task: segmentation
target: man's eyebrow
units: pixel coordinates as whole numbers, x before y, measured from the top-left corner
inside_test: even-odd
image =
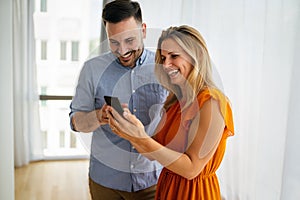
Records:
[[[129,40],[137,38],[134,36],[132,36],[127,38],[124,40]]]
[[[119,42],[117,40],[110,38],[109,37],[109,41],[114,42]]]

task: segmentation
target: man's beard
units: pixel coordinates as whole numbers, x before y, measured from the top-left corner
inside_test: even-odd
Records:
[[[134,67],[136,64],[137,59],[140,57],[142,50],[143,49],[137,49],[135,50],[131,50],[122,55],[118,52],[115,52],[115,54],[118,58],[119,61],[123,66],[128,67]]]

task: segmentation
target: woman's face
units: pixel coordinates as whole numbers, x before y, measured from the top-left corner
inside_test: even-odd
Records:
[[[161,45],[161,57],[164,71],[166,72],[170,79],[172,84],[175,84],[183,87],[186,80],[193,68],[192,61],[191,57],[172,39],[168,38],[169,39],[164,40]]]

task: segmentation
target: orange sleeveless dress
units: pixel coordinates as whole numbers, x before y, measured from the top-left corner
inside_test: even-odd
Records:
[[[187,142],[189,127],[191,122],[206,101],[210,100],[212,98],[219,102],[220,110],[223,116],[225,123],[224,131],[220,142],[213,156],[198,176],[191,180],[189,180],[165,168],[162,171],[158,181],[155,200],[221,200],[220,190],[217,175],[216,177],[216,172],[223,158],[225,151],[227,137],[233,135],[234,131],[232,111],[228,100],[218,89],[204,89],[197,97],[198,101],[196,101],[182,112],[178,102],[169,108],[165,114],[166,119],[161,129],[154,138],[163,145],[180,152],[184,152]]]

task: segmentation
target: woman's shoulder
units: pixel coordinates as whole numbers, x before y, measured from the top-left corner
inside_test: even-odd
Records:
[[[212,88],[206,87],[197,95],[197,99],[202,108],[203,103],[212,98],[213,99],[215,100],[229,102],[228,98],[225,95],[221,90],[217,88]]]
[[[220,90],[216,88],[206,88],[200,92],[197,97],[199,109],[200,108],[204,105],[204,103],[211,99],[213,99],[217,101],[219,106],[220,111],[223,116],[227,129],[229,129],[233,136],[234,131],[233,116],[231,105],[231,103],[226,95]]]

